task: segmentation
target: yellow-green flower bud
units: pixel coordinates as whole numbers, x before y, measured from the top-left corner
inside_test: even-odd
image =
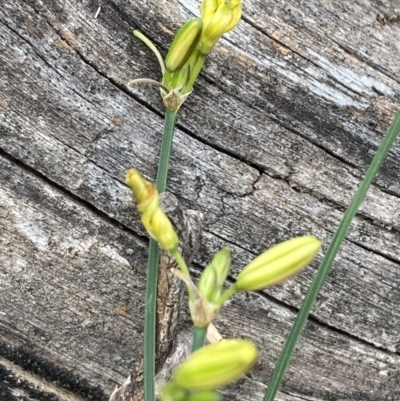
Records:
[[[228,248],[224,248],[216,254],[211,262],[204,270],[199,280],[198,289],[200,293],[207,301],[211,302],[218,298],[221,294],[223,289],[223,285],[229,273],[230,268],[231,264],[230,249]]]
[[[232,12],[230,21],[228,25],[226,26],[225,31],[224,33],[228,32],[233,29],[237,26],[241,18],[242,11],[241,7],[237,7],[233,9],[232,8]],[[227,7],[229,7],[229,4],[231,3],[227,3]]]
[[[225,33],[231,30],[239,23],[241,16],[241,0],[233,0],[227,3],[218,0],[216,1],[206,0],[201,4],[200,9],[202,14],[203,28],[198,48],[200,52],[205,55],[209,54],[221,36]]]
[[[208,301],[212,300],[217,284],[217,274],[213,265],[211,264],[206,267],[201,275],[198,285],[198,289],[200,294]]]
[[[179,243],[179,240],[170,220],[159,206],[159,196],[155,184],[144,179],[136,170],[131,169],[127,171],[126,181],[127,185],[131,188],[134,196],[137,202],[137,209],[141,214],[141,221],[149,235],[153,238],[165,249],[169,251],[176,249]]]
[[[321,246],[321,242],[313,236],[304,236],[289,240],[279,244],[268,250],[256,258],[245,267],[238,276],[235,286],[237,290],[250,291],[255,291],[277,284],[299,272],[311,262]]]
[[[183,388],[197,390],[212,390],[216,388],[230,383],[248,371],[253,364],[257,356],[257,351],[255,347],[251,342],[244,340],[225,340],[218,343],[206,346],[194,352],[177,370],[172,380],[179,386]]]
[[[179,386],[173,381],[169,381],[162,387],[157,397],[158,400],[158,398],[162,401],[186,401],[188,394],[188,390],[184,389]]]
[[[226,3],[225,3],[227,7],[233,10],[234,9],[241,5],[242,1],[243,0],[231,0]]]
[[[231,252],[229,248],[223,248],[215,255],[211,263],[215,270],[217,275],[217,282],[221,287],[224,283],[229,273],[231,265]]]
[[[220,395],[215,391],[209,390],[204,390],[206,391],[201,391],[195,392],[189,395],[185,400],[186,401],[220,401],[221,399]]]
[[[217,0],[203,0],[200,5],[200,10],[203,20],[207,20],[208,19],[214,14],[218,7],[219,3]]]
[[[212,17],[208,20],[204,21],[204,25],[202,34],[199,45],[199,50],[204,54],[209,54],[214,47],[216,43],[224,33],[226,28],[231,20],[231,15],[232,11],[227,8],[223,6],[219,7]]]
[[[127,185],[130,187],[137,202],[140,204],[148,202],[148,200],[154,196],[156,189],[154,184],[144,179],[139,173],[139,172],[133,169],[129,169],[127,173],[126,180]]]
[[[179,243],[179,239],[169,219],[160,207],[158,207],[152,216],[151,223],[151,233],[152,235],[162,247],[168,251],[173,251],[178,247]]]
[[[199,17],[184,24],[177,33],[171,45],[165,60],[165,65],[168,71],[173,72],[182,68],[196,48],[200,38],[202,29],[202,21]]]

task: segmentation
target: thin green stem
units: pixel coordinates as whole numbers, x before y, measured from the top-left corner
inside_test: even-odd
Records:
[[[175,250],[170,252],[175,259],[178,265],[182,272],[183,273],[188,277],[190,277],[190,275],[189,270],[185,261],[178,249]]]
[[[174,131],[177,115],[177,110],[171,110],[167,109],[165,118],[164,131],[162,142],[158,169],[157,174],[157,179],[156,183],[158,192],[161,193],[165,191],[166,187],[170,156]]]
[[[400,131],[400,110],[396,115],[395,119],[389,128],[368,169],[366,174],[343,217],[341,222],[328,248],[325,256],[315,276],[311,286],[304,300],[282,352],[273,373],[266,393],[264,397],[263,401],[273,401],[281,382],[290,360],[298,339],[305,325],[309,314],[321,288],[329,272],[339,248],[345,237],[353,218],[361,204],[366,193]]]
[[[154,383],[155,371],[156,311],[159,256],[159,250],[158,243],[150,238],[147,272],[144,335],[144,395],[145,401],[155,401],[155,387]],[[162,141],[160,158],[157,175],[157,188],[160,193],[165,191],[173,136],[177,114],[177,111],[167,110],[165,118],[164,128],[164,132]]]
[[[170,252],[175,259],[180,269],[180,275],[178,270],[175,274],[186,284],[190,301],[193,301],[195,297],[196,292],[196,288],[192,280],[191,279],[189,269],[184,259],[178,249],[175,250]]]
[[[221,296],[217,299],[215,303],[216,305],[221,307],[225,301],[231,297],[231,296],[237,292],[237,289],[235,285],[231,285],[227,290],[223,292]]]
[[[195,352],[198,349],[204,346],[206,338],[207,332],[207,327],[200,327],[194,326],[193,331],[193,340],[191,353]]]
[[[138,30],[133,30],[133,35],[139,39],[148,46],[148,47],[155,55],[159,63],[161,70],[163,76],[165,72],[165,67],[163,59],[157,48],[154,45],[149,38],[148,38]]]
[[[157,292],[158,271],[159,259],[159,252],[158,243],[154,240],[150,238],[148,253],[149,251],[147,270],[146,293],[145,311],[144,332],[144,397],[146,401],[155,401],[155,395],[154,378],[155,376],[155,353],[156,339],[155,335],[156,329],[156,314]]]
[[[142,83],[146,83],[151,84],[157,86],[167,93],[169,92],[168,88],[167,88],[161,83],[152,79],[144,78],[137,78],[139,79],[134,79],[129,81],[128,84],[128,86],[132,86],[136,84]]]

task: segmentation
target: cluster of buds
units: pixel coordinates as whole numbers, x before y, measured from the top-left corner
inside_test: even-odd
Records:
[[[168,109],[177,110],[191,92],[194,84],[203,66],[206,57],[212,50],[223,34],[231,30],[239,23],[241,16],[241,6],[242,0],[203,0],[200,5],[201,17],[192,19],[183,25],[175,36],[165,59],[165,65],[160,54],[151,41],[142,34],[134,30],[134,35],[143,40],[156,55],[162,71],[163,76],[162,83],[147,79],[136,79],[129,82],[131,84],[142,82],[153,83],[160,87],[164,103]]]
[[[229,248],[224,248],[215,255],[211,262],[203,271],[197,287],[190,278],[189,271],[178,250],[179,240],[171,222],[159,205],[159,196],[155,185],[144,179],[136,170],[130,169],[127,174],[126,182],[131,189],[137,202],[137,208],[141,215],[141,220],[149,235],[176,258],[183,274],[176,273],[187,285],[189,293],[189,306],[193,322],[196,327],[207,327],[211,322],[226,300],[239,291],[256,291],[278,284],[297,273],[307,266],[313,260],[322,243],[313,236],[304,236],[288,240],[275,246],[261,254],[244,267],[233,284],[224,291],[224,284],[231,268],[231,254]]]
[[[172,378],[160,391],[159,398],[163,401],[219,401],[221,396],[214,390],[221,386],[229,384],[247,372],[255,362],[257,355],[257,350],[251,342],[244,340],[224,340],[216,344],[209,345],[201,348],[190,355],[188,359],[179,366]]]
[[[203,28],[202,33],[198,48],[201,53],[206,55],[210,53],[221,36],[236,27],[241,18],[241,4],[242,0],[231,0],[227,2],[224,0],[203,0],[200,6],[201,16],[202,14]]]
[[[191,315],[195,326],[202,327],[207,327],[222,306],[225,301],[238,291],[257,291],[278,284],[301,271],[312,261],[321,246],[321,242],[312,236],[302,236],[281,243],[266,251],[250,262],[239,274],[235,283],[223,292],[223,285],[229,273],[231,261],[229,249],[223,249],[217,253],[213,260],[204,270],[199,280],[197,296],[189,299]]]
[[[141,220],[149,235],[174,256],[182,271],[175,274],[186,283],[189,294],[189,305],[194,327],[206,328],[211,322],[226,300],[239,291],[256,291],[279,283],[297,273],[309,264],[315,256],[322,244],[314,236],[304,236],[288,240],[275,246],[261,254],[248,264],[239,274],[235,282],[225,291],[223,287],[231,269],[231,254],[229,248],[224,248],[216,254],[209,265],[203,270],[197,286],[192,281],[187,267],[178,249],[179,239],[170,221],[159,205],[159,196],[155,185],[145,179],[135,170],[130,169],[127,174],[126,182],[131,189],[137,202],[137,208],[141,215]],[[215,389],[236,379],[250,368],[254,361],[257,353],[252,343],[242,340],[224,340],[218,343],[201,348],[193,353],[178,369],[171,380],[162,388],[159,396],[162,401],[219,401],[220,397]]]
[[[224,248],[216,254],[211,262],[203,271],[200,277],[197,288],[192,287],[194,296],[189,297],[189,307],[194,326],[199,327],[207,327],[211,322],[222,306],[223,302],[219,302],[223,293],[223,287],[230,270],[231,264],[231,253],[228,248]]]

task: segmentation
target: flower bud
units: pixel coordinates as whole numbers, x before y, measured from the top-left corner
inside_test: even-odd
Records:
[[[185,400],[186,401],[220,401],[221,399],[220,395],[215,391],[209,390],[203,390],[205,391],[201,391],[195,392],[189,395]]]
[[[241,0],[232,0],[228,3],[218,0],[214,1],[210,0],[204,0],[200,7],[203,23],[203,29],[198,48],[201,53],[205,55],[209,54],[221,36],[225,33],[231,30],[239,23],[241,16]]]
[[[312,236],[303,236],[286,241],[275,246],[257,257],[241,271],[237,278],[235,286],[238,290],[249,291],[256,291],[279,283],[297,273],[311,262],[321,246],[321,242]]]
[[[207,20],[208,19],[214,14],[218,7],[219,3],[217,0],[203,0],[200,5],[200,10],[203,20]]]
[[[240,21],[242,12],[241,7],[237,7],[232,10],[230,22],[227,25],[224,33],[228,32],[236,27],[239,22]],[[229,2],[227,5],[228,6]]]
[[[139,172],[133,169],[129,169],[127,173],[126,180],[127,185],[130,187],[136,200],[140,204],[145,203],[153,196],[156,191],[154,184],[144,179],[139,173]]]
[[[199,50],[204,54],[209,54],[214,47],[216,43],[224,33],[226,28],[231,20],[231,10],[227,9],[227,8],[223,6],[219,7],[212,17],[208,21],[204,21],[204,26],[202,34],[199,45]]]
[[[137,207],[138,211],[142,214],[142,223],[144,219],[146,222],[151,220],[151,216],[159,206],[159,198],[157,190],[155,184],[150,182],[146,180],[134,169],[130,169],[127,173],[126,180],[127,185],[132,189],[133,195],[137,202]],[[143,223],[145,226],[147,225]]]
[[[157,394],[157,399],[159,399],[162,401],[186,401],[187,396],[189,392],[185,389],[184,389],[179,386],[173,381],[169,381],[162,387],[158,395]]]
[[[149,235],[159,243],[166,250],[171,251],[177,248],[179,243],[178,237],[173,227],[171,222],[159,205],[159,198],[156,186],[152,183],[144,179],[136,170],[131,169],[127,171],[126,181],[127,185],[131,188],[134,196],[137,202],[137,209],[141,215],[141,219],[142,223]]]
[[[198,289],[200,294],[204,297],[204,299],[208,301],[212,300],[217,284],[217,274],[213,265],[211,264],[206,267],[201,275],[198,285]]]
[[[225,3],[227,7],[233,10],[234,9],[241,5],[242,0],[231,0],[226,3]]]
[[[150,225],[151,233],[154,238],[162,247],[168,251],[173,251],[178,247],[179,243],[179,239],[173,227],[171,222],[162,209],[158,207],[152,216]]]
[[[211,302],[217,299],[221,294],[223,289],[223,285],[229,273],[230,268],[231,264],[230,249],[228,248],[224,248],[216,254],[211,262],[204,270],[200,278],[198,286],[198,290],[205,300]]]
[[[192,390],[212,390],[220,386],[228,384],[247,372],[253,364],[257,355],[257,351],[255,347],[251,342],[244,340],[225,340],[218,343],[203,347],[193,353],[189,357],[177,370],[174,376],[173,381],[180,387]]]
[[[182,68],[196,48],[201,35],[202,27],[202,21],[199,17],[184,24],[177,33],[171,45],[165,60],[165,64],[168,71],[173,72]]]
[[[217,275],[217,282],[221,287],[224,283],[229,273],[231,265],[231,252],[229,248],[223,248],[215,255],[211,263],[213,265]]]

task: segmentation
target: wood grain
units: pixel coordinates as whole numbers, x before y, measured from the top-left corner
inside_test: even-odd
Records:
[[[75,399],[107,400],[115,386],[121,385],[141,353],[147,236],[141,227],[123,177],[128,167],[138,168],[148,179],[154,179],[163,125],[163,104],[156,90],[147,86],[127,87],[129,79],[143,77],[160,79],[159,67],[152,53],[130,33],[139,28],[165,53],[176,29],[193,14],[198,15],[198,0],[110,0],[98,1],[0,0],[0,205],[0,332],[0,381],[5,400],[53,400]],[[222,39],[208,59],[193,93],[180,111],[172,156],[168,187],[184,207],[204,213],[204,235],[194,266],[195,277],[221,246],[231,246],[234,259],[231,280],[251,258],[275,243],[301,234],[312,233],[327,245],[400,102],[400,23],[381,23],[375,17],[397,6],[389,1],[293,1],[245,0],[242,20],[238,28]],[[318,301],[278,398],[285,401],[312,400],[400,401],[400,146],[397,142],[353,224]],[[226,399],[260,400],[267,380],[322,255],[302,274],[282,285],[257,294],[236,296],[223,310],[215,325],[223,335],[251,338],[260,348],[260,359],[249,378],[225,390]],[[187,314],[180,320],[181,338],[188,340],[191,323]],[[37,380],[46,383],[38,391]]]

